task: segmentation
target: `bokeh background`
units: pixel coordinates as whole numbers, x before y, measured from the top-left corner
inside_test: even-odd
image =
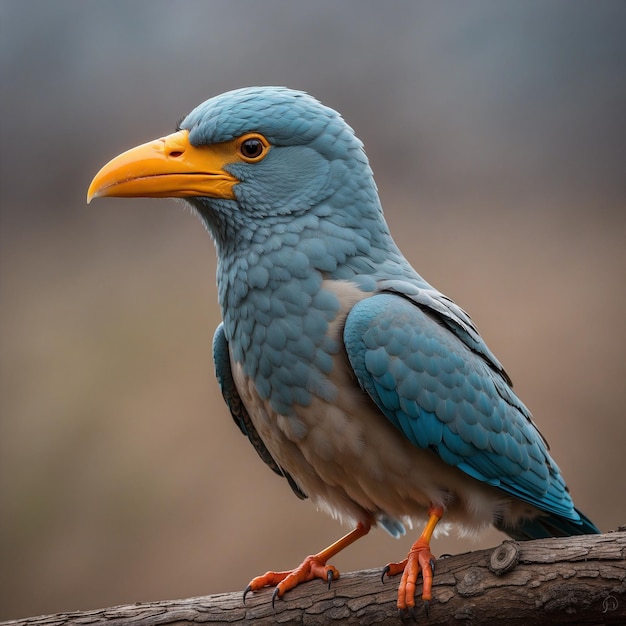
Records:
[[[121,150],[171,132],[179,118],[201,101],[228,89],[255,84],[282,84],[306,90],[341,111],[366,144],[391,228],[409,259],[427,279],[467,309],[508,371],[548,440],[578,504],[606,531],[626,522],[626,381],[625,335],[626,219],[626,4],[622,1],[445,1],[177,1],[1,0],[0,5],[1,208],[0,227],[0,619],[242,589],[251,577],[270,568],[287,568],[336,539],[346,529],[294,497],[285,483],[265,468],[231,421],[212,374],[211,339],[219,318],[214,282],[215,255],[209,238],[189,211],[169,200],[104,199],[85,205],[86,188],[98,168]],[[374,533],[335,559],[341,570],[376,567],[403,556],[414,536],[396,542],[381,532]],[[500,542],[495,531],[474,542],[443,538],[434,542],[435,553],[463,551]]]

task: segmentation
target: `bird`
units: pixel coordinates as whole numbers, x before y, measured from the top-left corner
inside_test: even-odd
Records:
[[[336,542],[289,571],[269,571],[251,580],[243,595],[273,586],[272,603],[300,584],[318,578],[330,583],[340,575],[329,560],[377,526],[396,538],[417,524],[424,528],[403,561],[387,564],[381,577],[400,576],[396,605],[402,617],[416,616],[417,579],[422,578],[422,606],[429,613],[435,561],[430,545],[434,532],[452,527],[471,534],[492,525],[517,540],[600,533],[591,520],[575,507],[561,473],[529,411],[513,390],[510,378],[465,311],[430,284],[411,265],[391,237],[364,146],[342,116],[307,93],[283,87],[245,87],[210,98],[182,118],[173,133],[130,149],[109,161],[97,174],[88,189],[88,202],[97,197],[182,197],[194,210],[212,238],[217,252],[217,287],[222,320],[214,334],[213,353],[217,381],[234,422],[269,468],[285,480],[294,493],[353,529]]]

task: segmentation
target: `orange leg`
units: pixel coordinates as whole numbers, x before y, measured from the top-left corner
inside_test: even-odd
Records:
[[[429,509],[429,519],[424,530],[419,538],[412,546],[407,558],[401,563],[391,563],[383,569],[383,580],[385,574],[391,576],[402,573],[402,577],[399,587],[397,605],[402,616],[408,611],[414,618],[415,614],[415,594],[417,578],[421,571],[423,584],[422,598],[426,612],[428,615],[429,603],[432,598],[432,584],[435,560],[430,550],[430,542],[434,530],[443,515],[443,508],[432,505]]]
[[[332,580],[338,580],[339,572],[333,565],[327,565],[328,560],[369,532],[372,523],[363,524],[359,522],[356,528],[328,547],[315,555],[307,556],[299,566],[292,570],[280,572],[269,571],[262,575],[254,578],[249,584],[244,592],[244,603],[247,594],[251,591],[256,591],[267,586],[276,586],[272,598],[272,605],[277,597],[281,597],[289,590],[295,588],[298,584],[318,578],[328,581],[329,587]]]

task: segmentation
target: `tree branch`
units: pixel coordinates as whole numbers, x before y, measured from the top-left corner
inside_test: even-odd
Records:
[[[620,531],[596,536],[584,536],[521,542],[505,541],[499,547],[438,559],[428,621],[417,594],[418,620],[431,626],[442,624],[504,623],[509,624],[626,624],[626,532],[620,527]],[[400,624],[396,607],[397,579],[380,583],[381,570],[365,570],[344,575],[329,588],[320,581],[306,583],[291,591],[272,608],[270,589],[250,594],[244,606],[241,592],[212,595],[182,600],[141,603],[97,610],[52,615],[2,622],[0,626],[120,626],[130,624],[134,626],[181,626],[189,624],[254,622],[258,624],[294,623],[298,624],[320,624],[335,621],[357,624]]]

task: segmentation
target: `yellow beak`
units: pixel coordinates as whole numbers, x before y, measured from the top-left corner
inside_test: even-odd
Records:
[[[188,139],[188,131],[182,130],[165,137],[140,145],[125,152],[114,158],[99,171],[91,183],[87,196],[87,202],[96,197],[108,196],[125,197],[184,197],[201,196],[230,199],[235,199],[233,188],[239,181],[231,174],[224,170],[224,166],[237,160],[234,142],[227,142],[199,147],[192,146]]]

